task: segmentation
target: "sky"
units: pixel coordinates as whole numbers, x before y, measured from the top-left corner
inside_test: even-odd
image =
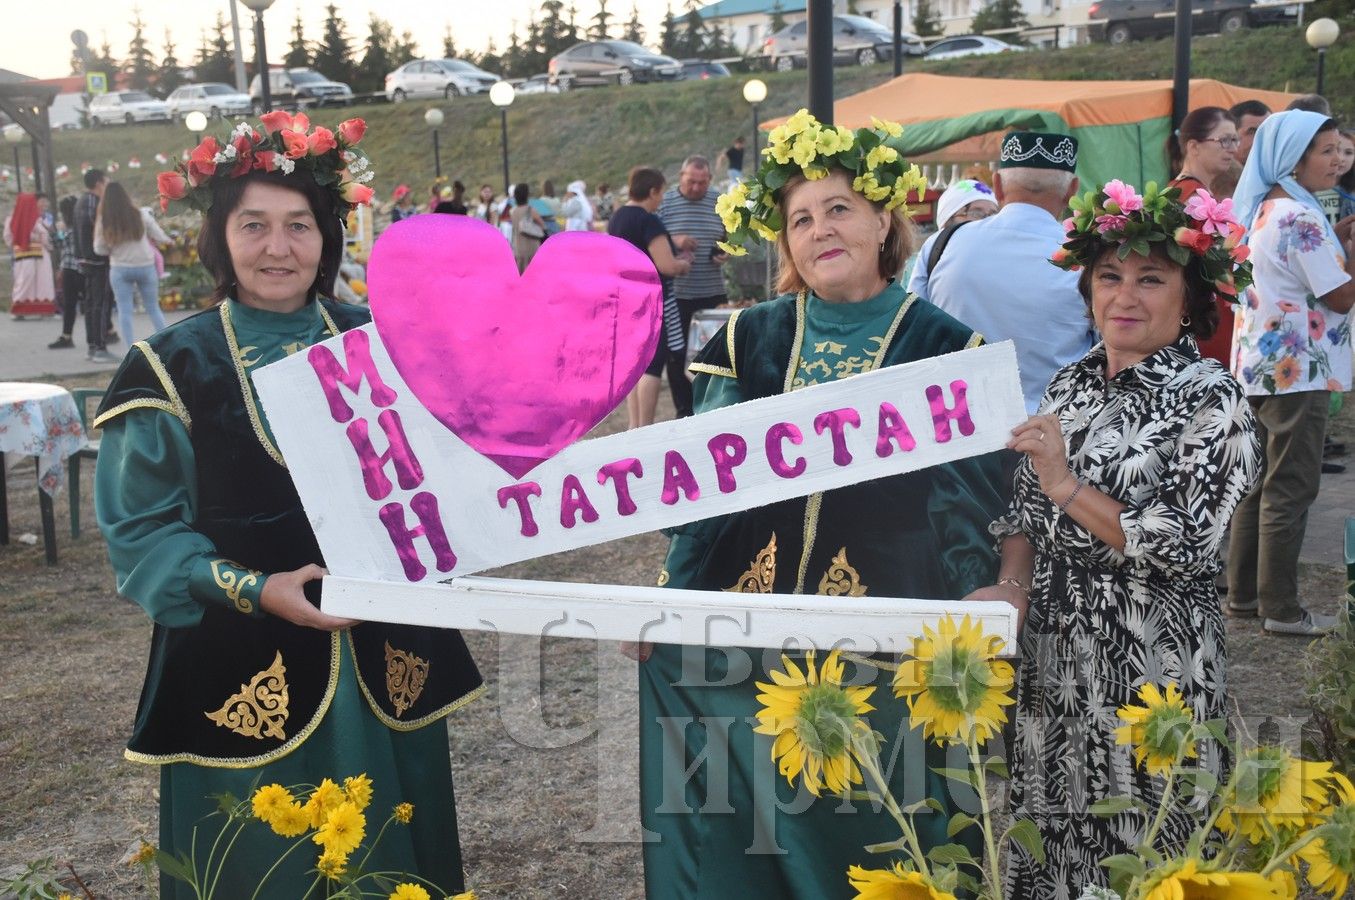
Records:
[[[374,12],[391,22],[397,35],[407,29],[414,34],[424,56],[440,56],[444,30],[450,24],[457,47],[481,51],[492,37],[500,49],[506,42],[515,18],[524,28],[530,12],[541,7],[538,0],[333,0],[346,20],[349,37],[356,46],[366,37],[369,15]],[[124,57],[132,34],[130,9],[133,3],[102,0],[65,0],[47,5],[34,23],[0,28],[0,67],[38,78],[68,76],[72,30],[83,29],[96,49],[106,36],[116,58]],[[200,30],[212,27],[218,9],[229,19],[229,0],[137,0],[155,58],[160,59],[165,27],[171,30],[179,59],[190,60],[200,41]],[[300,11],[308,38],[318,38],[328,0],[277,0],[264,15],[270,58],[278,62],[289,41],[296,14]],[[607,0],[615,24],[628,21],[634,1],[650,42],[656,37],[668,0]],[[597,0],[575,0],[581,27],[598,10]],[[238,5],[242,31],[252,26],[252,13],[242,4]],[[252,53],[252,37],[241,35],[246,54]],[[674,10],[682,10],[683,0],[673,0]]]

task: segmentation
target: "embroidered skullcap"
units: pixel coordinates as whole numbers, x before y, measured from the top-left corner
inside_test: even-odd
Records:
[[[1076,171],[1078,140],[1072,136],[1060,134],[1030,131],[1012,131],[1004,137],[1001,148],[1000,168],[1039,168],[1072,172]]]

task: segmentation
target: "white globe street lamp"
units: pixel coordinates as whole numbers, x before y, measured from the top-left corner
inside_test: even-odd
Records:
[[[508,107],[515,101],[515,91],[512,85],[505,81],[500,81],[491,86],[489,94],[491,103],[500,109],[501,117],[501,136],[503,160],[504,190],[506,195],[510,193],[509,157],[507,123],[506,115]]]
[[[440,109],[432,108],[425,112],[424,121],[432,130],[435,161],[435,177],[441,178],[439,135],[439,129],[445,121],[444,113]]]
[[[208,124],[208,120],[205,114],[200,111],[191,111],[184,118],[184,124],[190,131],[196,134],[200,133],[206,129]]]
[[[1305,35],[1306,42],[1318,53],[1316,94],[1323,95],[1324,85],[1325,51],[1339,38],[1340,28],[1337,22],[1330,18],[1320,18],[1313,21],[1306,30]]]

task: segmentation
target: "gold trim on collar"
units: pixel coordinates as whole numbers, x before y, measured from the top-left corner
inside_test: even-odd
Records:
[[[810,556],[813,550],[817,535],[817,529],[823,498],[823,492],[818,492],[809,496],[806,505],[802,549],[802,554],[799,562],[795,587],[793,593],[798,594],[804,593],[804,587]]]
[[[268,436],[263,427],[252,388],[240,357],[240,350],[229,312],[229,300],[219,304],[221,322],[230,352],[232,363],[236,371],[248,417],[257,439],[271,458],[283,468],[287,468],[284,458]]]
[[[737,378],[737,368],[735,338],[735,330],[737,321],[742,311],[741,309],[736,309],[730,316],[726,326],[726,347],[727,353],[730,363],[730,367],[733,377]]]
[[[807,290],[802,290],[796,295],[795,305],[796,323],[787,370],[787,374],[783,386],[783,393],[790,393],[794,388],[794,381],[799,368],[801,347],[803,342],[806,320],[806,310]]]
[[[178,410],[168,401],[154,398],[144,398],[126,401],[112,408],[94,419],[91,428],[102,428],[105,423],[122,414],[136,408],[149,408],[166,412],[182,420]]]
[[[401,731],[412,731],[445,717],[482,696],[489,686],[482,684],[441,708],[418,719],[407,721],[398,720],[388,715],[378,704],[361,675],[357,662],[357,652],[351,633],[346,631],[350,651],[354,661],[355,676],[360,690],[377,719],[392,730]]]
[[[249,757],[231,757],[223,759],[192,753],[180,753],[159,755],[142,753],[129,748],[124,750],[124,758],[130,761],[144,764],[159,765],[186,762],[209,768],[238,769],[256,768],[287,756],[311,736],[329,710],[336,692],[340,670],[340,632],[332,632],[331,637],[331,657],[329,678],[325,693],[315,714],[307,724],[280,747],[266,753]]]
[[[906,315],[916,301],[916,295],[908,294],[905,298],[884,336],[868,371],[878,369],[883,361],[885,353],[892,342]]]
[[[159,380],[169,402],[187,430],[191,433],[192,427],[191,417],[162,361],[153,349],[144,341],[134,342],[133,347],[140,350]]]
[[[708,364],[694,362],[688,367],[688,371],[698,374],[704,374],[720,376],[737,379],[737,374],[734,369],[716,366]]]
[[[965,349],[973,349],[985,344],[985,338],[980,332],[974,332],[966,343],[965,345]]]
[[[315,301],[321,317],[325,324],[331,336],[339,334],[340,330],[318,298]]]

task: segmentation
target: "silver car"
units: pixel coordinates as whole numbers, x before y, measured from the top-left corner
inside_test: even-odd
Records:
[[[992,37],[981,35],[963,35],[943,39],[935,43],[925,52],[926,60],[950,59],[979,55],[988,55],[1011,51],[1021,52],[1029,48],[1011,44]]]
[[[868,65],[893,58],[893,30],[877,21],[864,16],[844,14],[833,16],[833,54],[835,64],[849,64]],[[765,38],[762,55],[769,68],[779,71],[787,71],[806,64],[808,48],[808,30],[806,20],[786,27]],[[903,32],[901,36],[904,56],[921,56],[925,49],[922,40],[914,34]]]
[[[552,83],[564,90],[586,84],[603,85],[610,84],[629,85],[634,83],[681,80],[683,67],[676,59],[657,53],[630,41],[620,40],[580,42],[552,58],[548,64],[548,73]]]
[[[210,120],[233,115],[248,115],[251,111],[250,96],[225,83],[204,83],[182,86],[174,90],[165,100],[172,117],[176,120],[193,111],[203,112]]]
[[[157,100],[144,91],[130,90],[112,92],[94,96],[89,103],[88,110],[90,127],[115,124],[133,124],[141,122],[169,121],[171,117],[169,108],[164,101]]]
[[[402,102],[406,99],[417,97],[443,97],[448,99],[460,95],[482,93],[499,80],[497,76],[483,70],[466,61],[454,59],[416,60],[404,64],[386,76],[384,89],[387,99],[392,102]]]

